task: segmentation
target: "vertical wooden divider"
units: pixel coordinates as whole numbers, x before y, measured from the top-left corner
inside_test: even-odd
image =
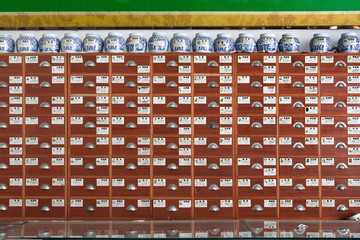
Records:
[[[23,55],[19,57],[23,58],[22,59],[21,63],[22,71],[22,139],[22,189],[22,217],[25,218],[25,204],[26,198],[25,194],[26,180],[26,166],[25,162],[26,152],[26,147],[25,143],[26,135],[26,117],[25,119],[26,113],[25,114],[26,109],[25,98],[26,97],[25,92],[26,85],[25,84],[26,80],[24,79],[26,78],[25,71],[25,59]]]
[[[108,94],[109,108],[109,155],[109,160],[108,164],[109,168],[109,211],[110,220],[114,218],[112,214],[112,55],[108,54],[109,60],[109,70],[108,74],[109,80],[108,79],[109,90]]]
[[[233,146],[233,158],[232,162],[233,170],[233,211],[234,211],[233,215],[235,219],[239,218],[237,211],[238,187],[237,179],[238,174],[237,157],[238,153],[237,148],[237,92],[238,94],[237,85],[237,58],[238,54],[233,54],[232,64],[233,68],[232,75],[232,84],[233,90],[232,94],[233,116],[232,122],[233,142],[232,140]]]
[[[276,73],[275,78],[276,96],[275,94],[276,100],[276,150],[276,180],[277,178],[276,187],[277,189],[276,194],[276,198],[277,214],[276,218],[280,218],[280,164],[279,143],[279,115],[280,117],[279,110],[279,54],[274,54],[276,59]]]
[[[191,57],[191,72],[190,76],[191,80],[191,127],[191,206],[192,214],[191,212],[192,219],[195,219],[195,191],[194,166],[194,161],[195,153],[194,155],[195,149],[194,144],[195,134],[194,136],[195,129],[194,118],[195,120],[194,101],[195,93],[194,74],[194,56],[193,54],[189,57]],[[193,228],[194,230],[194,225]]]
[[[153,219],[153,178],[153,166],[154,168],[153,161],[153,64],[153,56],[154,55],[150,54],[148,56],[150,63],[150,89],[150,136],[150,157],[149,155],[150,161],[150,197],[149,195],[150,204],[151,216]],[[152,224],[151,227],[153,227]]]
[[[319,183],[318,187],[319,195],[319,216],[321,220],[322,218],[322,187],[321,168],[321,142],[321,58],[320,54],[317,54],[318,60],[318,64],[317,83],[318,89],[317,93],[318,101],[318,147],[318,175]]]
[[[64,135],[65,133],[64,140],[64,169],[65,189],[64,194],[65,194],[64,198],[65,218],[66,219],[68,219],[68,210],[69,210],[67,206],[69,194],[68,193],[69,186],[68,175],[68,168],[69,158],[68,149],[69,149],[68,145],[69,143],[68,138],[69,134],[68,133],[69,125],[68,120],[69,112],[69,108],[68,104],[69,104],[68,98],[69,100],[68,79],[69,64],[68,61],[67,54],[63,54],[64,60],[64,67],[67,71],[64,71],[64,109],[65,107],[64,114],[64,122],[65,130]]]
[[[67,54],[65,55],[67,66],[66,70],[67,69],[66,73],[65,82],[66,93],[65,100],[66,104],[65,105],[67,114],[66,117],[66,127],[65,131],[67,140],[70,136],[70,85],[70,56],[71,55]],[[66,147],[67,147],[66,151],[65,151],[67,155],[65,159],[66,162],[64,168],[65,166],[66,190],[67,198],[65,199],[66,203],[67,212],[66,219],[70,219],[70,166],[70,138],[67,142]]]

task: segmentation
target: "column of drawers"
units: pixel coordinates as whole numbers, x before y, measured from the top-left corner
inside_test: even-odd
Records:
[[[233,160],[234,156],[233,137],[233,113],[234,113],[232,76],[233,70],[233,55],[227,54],[194,54],[193,75],[194,96],[193,101],[194,110],[193,114],[194,128],[194,177],[195,219],[224,219],[234,218],[235,214],[234,207],[235,184],[234,181]]]
[[[1,136],[0,145],[0,171],[1,175],[0,182],[0,217],[4,219],[12,218],[19,219],[24,217],[24,179],[24,151],[25,153],[23,138],[24,140],[23,130],[25,122],[24,116],[23,65],[23,57],[19,55],[5,55],[0,57],[0,108],[1,112],[0,121],[0,132]]]
[[[109,103],[110,99],[109,95],[110,87],[110,61],[108,55],[83,54],[81,55],[69,55],[68,96],[69,115],[68,116],[69,125],[68,132],[69,139],[68,160],[68,176],[69,180],[68,189],[69,210],[68,219],[85,219],[90,218],[95,219],[110,218],[110,171],[109,167],[110,145],[111,143],[109,138],[110,130],[110,108]]]
[[[357,193],[360,188],[360,181],[358,173],[360,168],[360,142],[359,138],[360,130],[360,99],[359,95],[360,91],[360,55],[338,54],[321,55],[321,80],[320,84],[321,92],[321,161],[322,191],[322,217],[329,219],[342,219],[358,213],[360,209],[360,201]]]
[[[278,55],[278,88],[279,92],[278,105],[278,126],[279,176],[280,218],[318,218],[320,213],[319,192],[319,141],[318,137],[319,131],[319,83],[318,75],[319,69],[319,60],[317,55],[298,54],[294,55]]]
[[[150,54],[127,54],[125,55],[111,55],[112,61],[111,67],[112,69],[111,83],[112,89],[111,111],[112,117],[111,121],[112,147],[112,168],[111,173],[112,183],[112,219],[148,219],[152,217],[151,204],[151,169],[151,107],[151,78],[150,71],[151,67]]]
[[[152,109],[153,113],[152,117],[153,165],[153,183],[152,187],[153,191],[153,219],[189,219],[193,218],[193,187],[192,176],[193,150],[192,146],[193,142],[192,135],[192,102],[193,91],[191,75],[192,71],[192,58],[190,54],[153,54],[152,59]]]
[[[237,110],[236,122],[237,132],[237,174],[238,180],[237,196],[238,200],[237,205],[237,218],[277,218],[277,206],[278,193],[277,188],[277,138],[277,90],[276,86],[277,60],[277,56],[273,55],[255,54],[239,54],[236,60],[237,67],[236,78],[237,88],[236,92]]]

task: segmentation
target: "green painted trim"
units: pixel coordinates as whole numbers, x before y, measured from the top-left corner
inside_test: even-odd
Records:
[[[86,0],[23,0],[2,0],[0,7],[0,12],[69,12],[67,11],[80,12],[107,11],[152,11],[206,11],[255,11],[253,12],[262,11],[268,12],[277,11],[356,11],[360,10],[360,0],[271,0],[151,0]]]

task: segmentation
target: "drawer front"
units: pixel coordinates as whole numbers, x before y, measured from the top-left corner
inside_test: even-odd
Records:
[[[57,197],[61,197],[65,196],[65,185],[66,183],[64,178],[43,178],[45,177],[37,178],[28,178],[28,176],[25,180],[25,195],[28,196],[36,196]]]
[[[109,174],[109,158],[103,157],[105,158],[85,157],[81,157],[77,158],[70,158],[70,175],[73,176],[108,176]]]
[[[112,85],[111,84],[112,89],[112,93],[113,95],[120,94],[137,94],[141,95],[144,94],[149,93],[150,89],[150,76],[146,75],[138,74],[140,75],[113,75],[111,79]]]
[[[153,156],[157,157],[172,156],[170,157],[186,156],[190,156],[191,154],[191,138],[186,137],[184,138],[173,138],[169,137],[167,138],[153,138]]]
[[[268,116],[270,115],[274,115],[277,113],[276,106],[276,97],[274,96],[247,96],[242,95],[237,97],[237,110],[239,115],[242,116],[255,115],[259,115],[263,116],[264,115]]]
[[[4,219],[9,218],[16,218],[20,219],[22,216],[22,211],[23,201],[21,198],[17,198],[13,197],[15,198],[1,198],[0,200],[0,204],[4,209],[0,212],[0,216]]]
[[[50,54],[42,55],[30,54],[32,55],[29,55],[25,56],[25,73],[28,74],[34,74],[38,73],[49,74],[65,74],[65,54],[61,54],[54,56]]]
[[[233,72],[233,56],[229,54],[197,54],[193,56],[194,60],[194,73],[219,74],[232,74]]]
[[[123,137],[113,136],[112,141],[113,148],[112,149],[112,154],[116,156],[124,156],[122,155],[131,156],[143,156],[145,157],[150,155],[150,143],[151,139],[147,136],[143,137]]]
[[[326,198],[324,195],[322,202],[322,216],[327,218],[336,219],[345,219],[358,213],[359,209],[359,199],[357,198],[345,199],[347,198],[340,199]],[[334,225],[333,228],[331,229],[334,229]],[[325,226],[322,227],[325,228]]]
[[[78,116],[80,117],[70,117],[70,135],[81,135],[79,136],[88,135],[108,135],[109,133],[109,123],[110,119],[108,117],[104,117],[88,116],[84,117]]]
[[[3,196],[16,197],[21,197],[22,195],[22,189],[24,185],[24,181],[23,178],[19,177],[12,177],[10,178],[0,178],[1,191],[1,195]]]
[[[347,137],[349,138],[343,137],[322,137],[321,140],[321,153],[323,157],[327,156],[331,157],[338,156],[343,156],[352,155],[353,148],[357,148],[360,146],[359,144],[358,137]]]
[[[118,196],[127,197],[149,197],[150,195],[150,179],[146,178],[121,178],[117,177],[119,178],[113,178],[112,181],[112,196],[115,197],[120,197]]]
[[[264,179],[256,178],[247,179],[243,178],[239,179],[237,179],[238,183],[238,196],[239,198],[250,197],[266,197],[273,198],[276,196],[277,186],[276,179],[272,178],[268,178]]]
[[[192,162],[191,158],[185,158],[169,157],[163,158],[159,157],[161,158],[153,158],[153,175],[156,176],[178,176],[191,177],[191,166]]]
[[[153,181],[153,193],[154,197],[178,197],[191,196],[192,194],[191,180],[190,178],[186,179],[182,179],[162,178],[154,178]]]
[[[216,178],[207,178],[203,179],[197,178],[193,181],[195,181],[195,197],[214,197],[218,196],[231,197],[233,196],[233,189],[234,183],[232,178],[222,178],[224,179]]]
[[[101,74],[107,74],[109,71],[109,56],[104,54],[105,55],[91,54],[72,54],[68,56],[70,59],[69,70],[70,74],[96,73]]]
[[[228,76],[194,76],[194,92],[196,95],[201,94],[209,95],[212,94],[221,94],[226,96],[227,95],[231,96],[234,90],[233,87],[232,81],[232,76],[230,75]]]
[[[231,219],[234,217],[233,210],[233,200],[228,199],[224,198],[225,199],[214,199],[210,200],[198,199],[195,200],[195,219]]]
[[[9,97],[7,96],[1,96],[0,99],[0,108],[2,112],[4,117],[14,117],[14,115],[20,115],[23,113],[22,102],[23,104],[23,99],[21,96],[17,95],[14,95]],[[20,93],[22,88],[20,87],[19,86]]]
[[[32,157],[34,158],[29,157],[25,158],[25,175],[28,177],[49,176],[57,177],[64,176],[65,176],[65,158],[58,158],[45,156],[41,157],[42,156],[38,157]]]
[[[321,55],[321,73],[323,74],[344,73],[356,73],[354,74],[355,76],[357,72],[355,68],[359,66],[359,64],[356,59],[360,56],[357,54],[350,54],[352,55],[344,54],[329,54],[325,55]],[[348,68],[351,67],[350,69]]]
[[[263,219],[264,217],[269,218],[277,218],[277,200],[275,199],[265,199],[267,200],[259,199],[239,199],[237,203],[237,218],[252,219]]]
[[[136,54],[116,55],[112,55],[112,72],[116,74],[138,74],[136,73],[146,74],[146,73],[150,74],[150,54],[144,53],[146,54]]]
[[[158,199],[153,200],[153,218],[155,219],[166,220],[187,220],[192,218],[192,207],[191,200],[187,200],[165,199],[160,199],[156,198]]]
[[[66,203],[64,198],[56,198],[50,199],[52,198],[40,199],[32,198],[28,198],[26,199],[25,200],[25,217],[30,218],[36,219],[39,218],[54,218],[58,219],[59,218],[64,219],[65,217],[65,209]]]
[[[255,136],[272,135],[276,135],[276,125],[277,121],[275,116],[238,116],[237,119],[237,131],[239,136]]]
[[[126,96],[117,96],[112,98],[112,112],[113,114],[126,115],[149,115],[150,113],[150,97],[146,97]]]
[[[194,132],[195,136],[207,136],[226,135],[232,135],[233,131],[233,117],[223,116],[225,117],[215,116],[198,116],[194,117]]]
[[[1,157],[0,159],[0,163],[1,169],[0,167],[0,172],[2,176],[17,176],[22,177],[23,161],[23,159],[21,158],[5,158]]]
[[[161,137],[166,136],[173,137],[171,136],[176,136],[180,137],[186,135],[191,135],[192,131],[191,124],[191,117],[153,117],[153,127],[152,125],[153,131],[153,135]]]
[[[1,75],[0,78],[0,95],[2,96],[6,96],[9,94],[22,94],[22,86],[23,78],[20,73],[19,75],[15,74],[11,74],[11,76],[7,75]],[[3,68],[0,69],[1,70],[3,70]]]
[[[19,136],[15,137],[16,136],[10,137],[6,137],[2,136],[1,138],[0,136],[0,146],[1,144],[0,152],[0,156],[5,157],[21,157],[24,150],[22,147],[23,139],[23,138]]]
[[[289,75],[281,75],[278,77],[279,83],[279,94],[282,95],[304,94],[309,94],[314,93],[311,91],[316,91],[314,87],[318,87],[318,82],[321,80],[316,76],[309,75],[303,76],[298,76],[294,75],[289,77],[290,73]]]
[[[226,158],[207,157],[209,158],[195,158],[194,161],[194,176],[206,176],[221,177],[219,176],[229,177],[233,176],[233,161],[232,157]]]
[[[248,157],[249,156],[268,156],[270,157],[275,155],[276,151],[276,137],[265,137],[255,136],[253,137],[238,137],[237,142],[238,153],[242,153],[246,152]]]
[[[276,157],[244,157],[242,156],[237,158],[237,160],[238,176],[249,177],[256,177],[260,178],[264,176],[276,176],[277,172],[276,167]]]
[[[220,115],[232,115],[233,111],[233,105],[232,100],[233,100],[231,96],[221,96],[217,97],[211,96],[195,96],[194,99],[194,111],[196,114],[201,116],[206,115],[210,116],[213,115],[217,116]]]
[[[78,197],[82,196],[87,197],[91,196],[94,197],[96,196],[101,197],[107,197],[109,194],[109,181],[111,181],[107,178],[71,178],[70,181],[70,196],[73,197]]]
[[[322,190],[322,196],[328,198],[340,196],[345,197],[357,198],[357,191],[359,191],[360,187],[359,183],[359,179],[355,178],[347,178],[349,179],[341,178],[336,178],[334,179],[323,179]]]
[[[109,110],[108,97],[98,96],[97,97],[93,96],[78,96],[76,97],[70,97],[70,106],[69,104],[70,111],[69,109],[70,114],[85,115],[83,114],[102,115],[106,114],[105,115],[109,114]]]
[[[320,120],[318,117],[309,117],[291,116],[290,114],[286,116],[280,116],[278,120],[279,120],[279,135],[282,136],[294,136],[317,135],[319,130],[318,125],[318,124]]]
[[[1,124],[0,133],[3,135],[21,135],[22,133],[22,126],[23,118],[21,117],[11,117],[4,116],[0,117],[0,126]]]
[[[253,95],[274,93],[275,89],[273,89],[277,81],[276,78],[277,77],[273,74],[261,75],[253,74],[255,75],[238,75],[237,78],[237,93],[240,95],[248,94],[252,94]]]
[[[317,157],[311,158],[312,157],[307,158],[303,157],[290,157],[288,158],[281,158],[279,159],[280,165],[279,169],[280,177],[300,177],[304,176],[318,178],[319,160]]]
[[[213,137],[196,137],[194,140],[194,152],[196,157],[208,156],[221,157],[232,157],[233,155],[233,146],[232,137],[219,137],[221,138]]]
[[[319,151],[318,148],[318,138],[316,137],[284,137],[286,136],[279,138],[279,152],[280,156],[305,156],[309,155],[310,152],[312,156],[317,156]]]
[[[165,55],[152,55],[152,59],[153,73],[175,74],[182,73],[191,73],[191,61],[192,57],[193,56],[189,55],[167,54]]]
[[[325,96],[340,95],[345,96],[343,95],[350,94],[348,95],[356,94],[359,92],[360,82],[360,76],[357,74],[350,74],[346,75],[344,74],[342,75],[324,74],[320,76],[321,90],[321,94]],[[341,67],[337,68],[335,69],[341,69],[339,68]]]
[[[25,125],[26,123],[25,130],[26,134],[30,136],[43,135],[59,135],[57,136],[65,135],[65,119],[63,116],[59,117],[53,116],[42,116],[38,117],[26,117],[25,120]]]
[[[25,79],[25,94],[28,96],[32,96],[55,95],[64,95],[65,91],[65,76],[51,75],[34,75],[26,74]]]
[[[109,92],[109,76],[107,75],[91,76],[81,76],[73,75],[71,76],[70,77],[70,94],[108,94]]]
[[[321,120],[320,118],[321,123],[320,132],[322,136],[328,136],[330,137],[339,135],[356,134],[356,130],[360,127],[360,123],[357,123],[357,117],[353,117],[349,116],[350,117],[342,116],[330,116],[326,117],[321,117]]]
[[[360,102],[358,97],[348,97],[345,95],[341,96],[324,96],[320,99],[322,100],[321,105],[321,113],[326,116],[343,115],[351,115],[360,113]]]
[[[107,199],[88,199],[70,198],[69,219],[98,219],[109,218],[110,215],[109,210],[109,200]]]
[[[157,75],[152,77],[152,88],[153,94],[163,94],[165,95],[169,94],[173,94],[188,95],[192,93],[191,85],[192,79],[191,81],[191,76],[186,75],[174,76],[165,76]]]
[[[280,180],[280,197],[297,197],[300,195],[304,197],[317,197],[319,194],[319,183],[320,185],[318,178],[314,179],[310,179],[284,178],[286,179],[282,178]]]
[[[30,158],[30,156],[34,157],[41,156],[62,156],[65,154],[65,150],[64,143],[65,145],[65,140],[64,136],[55,137],[41,136],[39,137],[26,137],[25,139],[26,149],[26,153]]]
[[[295,219],[307,219],[305,218],[314,219],[318,219],[319,217],[319,200],[316,198],[309,198],[307,199],[280,199],[280,218]]]
[[[322,177],[330,178],[337,177],[353,176],[357,176],[357,174],[360,169],[360,158],[356,157],[323,157],[321,160],[322,163],[321,170]]]
[[[159,96],[157,97],[153,97],[153,114],[158,116],[162,116],[166,111],[166,114],[177,115],[191,114],[191,97],[189,96],[184,97],[166,96]]]
[[[318,108],[318,100],[316,95],[314,96],[308,96],[304,97],[294,96],[285,96],[279,97],[279,111],[280,115],[311,115],[318,114],[319,109]]]
[[[305,55],[301,54],[295,54],[290,56],[286,55],[280,55],[278,56],[279,60],[279,72],[280,74],[287,73],[291,74],[296,73],[317,74],[320,71],[318,66],[318,62],[319,62],[318,56]]]
[[[119,176],[142,176],[146,178],[150,177],[150,158],[144,157],[135,158],[137,157],[123,157],[120,155],[117,157],[113,155],[112,162],[112,170],[113,178],[117,178]]]
[[[0,61],[1,62],[3,67],[0,67],[0,74],[3,75],[8,75],[9,73],[19,75],[21,75],[23,71],[22,72],[22,68],[23,56],[17,55],[13,55],[13,54],[9,56],[5,55],[1,56]]]
[[[112,203],[112,217],[115,219],[148,219],[152,218],[152,212],[151,203],[149,199],[129,199],[113,198]],[[122,229],[124,225],[118,227],[118,228]],[[132,226],[128,226],[133,230]],[[116,230],[114,231],[118,231],[120,230]]]
[[[27,97],[26,100],[26,104],[25,109],[27,117],[28,116],[52,116],[50,115],[59,116],[63,116],[65,113],[65,107],[64,100],[65,100],[63,96],[38,96],[33,97]]]
[[[276,68],[277,56],[268,54],[266,55],[260,54],[252,55],[254,54],[249,55],[245,54],[240,54],[238,55],[237,56],[237,73],[240,74],[255,74],[257,75],[261,73],[268,74],[274,74],[279,71]]]
[[[127,116],[121,117],[123,116],[120,116],[116,117],[112,117],[111,122],[112,120],[111,130],[112,128],[112,134],[116,135],[131,136],[149,136],[150,134],[150,117],[146,116]]]
[[[109,153],[109,138],[105,137],[71,137],[70,140],[70,152],[71,156],[76,156],[101,155],[108,155]]]

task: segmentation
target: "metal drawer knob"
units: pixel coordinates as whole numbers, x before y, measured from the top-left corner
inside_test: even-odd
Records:
[[[1,128],[4,129],[8,128],[8,124],[4,122],[0,122],[0,130]]]
[[[178,126],[175,122],[171,122],[167,124],[167,128],[169,128],[173,129],[178,128]]]
[[[346,190],[347,188],[347,186],[343,184],[340,184],[336,186],[336,189],[339,190]]]
[[[255,143],[250,147],[254,149],[260,149],[264,147],[259,143]]]
[[[334,106],[338,108],[342,108],[346,107],[346,104],[344,102],[340,101],[338,102],[334,105]]]
[[[215,235],[220,234],[218,233],[222,230],[220,228],[214,227],[215,228],[210,228],[209,231],[211,235]]]
[[[92,129],[97,127],[96,126],[93,122],[88,122],[84,125],[84,128]]]
[[[45,81],[41,83],[40,86],[42,88],[50,88],[51,86],[51,84],[49,82]]]
[[[296,67],[304,67],[304,65],[301,61],[297,61],[295,62],[294,62],[293,66]]]
[[[219,168],[219,166],[215,163],[211,163],[208,167],[209,170],[218,170]]]
[[[170,143],[167,145],[167,149],[178,149],[178,146],[174,143]]]
[[[0,169],[7,169],[10,167],[5,163],[0,163]]]
[[[130,101],[131,102],[128,102],[125,106],[128,108],[136,108],[137,106],[134,102]]]
[[[0,102],[0,108],[4,108],[8,107],[8,104],[5,102]]]
[[[215,184],[211,184],[208,189],[211,191],[216,191],[220,190],[219,186]]]
[[[217,67],[220,65],[215,61],[210,61],[208,64],[209,67]]]
[[[137,209],[134,205],[129,205],[126,207],[126,211],[130,212],[134,212],[138,210]]]
[[[93,191],[96,190],[96,186],[92,184],[88,184],[85,186],[85,190]]]
[[[335,124],[335,128],[345,128],[348,126],[343,122],[339,122]]]
[[[259,88],[263,86],[262,85],[259,81],[254,81],[251,85],[251,87]]]
[[[87,61],[84,65],[84,66],[89,67],[94,67],[97,65],[92,61]]]
[[[306,189],[303,184],[297,184],[294,186],[294,190],[301,191],[305,190]]]
[[[178,189],[177,185],[173,184],[169,184],[167,187],[167,190],[174,191],[178,190]]]
[[[51,125],[49,123],[45,122],[44,122],[40,124],[39,127],[39,128],[43,129],[47,129],[51,128]]]
[[[8,148],[8,145],[6,143],[2,142],[0,142],[0,149],[4,149]]]
[[[258,122],[254,122],[253,124],[252,122],[251,128],[262,128],[262,124]]]
[[[40,144],[40,148],[43,149],[47,149],[51,148],[51,145],[49,143],[45,142],[44,142]]]
[[[258,163],[256,163],[252,165],[251,169],[258,170],[263,169],[262,165]]]
[[[255,67],[259,67],[264,65],[259,61],[257,60],[255,61],[251,64],[251,65]]]
[[[208,128],[219,128],[219,125],[215,122],[211,122],[208,124]]]
[[[215,102],[210,102],[208,105],[209,108],[217,108],[220,106]]]
[[[174,237],[178,234],[178,230],[174,229],[171,229],[166,232],[171,236]]]
[[[84,235],[86,238],[96,238],[96,234],[97,235],[95,231],[93,231],[89,230],[85,232]]]
[[[217,149],[220,147],[215,143],[211,143],[206,147],[209,149]]]
[[[5,82],[0,82],[0,88],[4,88],[8,87],[8,84]]]
[[[174,102],[169,102],[167,105],[168,108],[177,108],[178,106],[178,104]]]
[[[126,186],[126,190],[130,191],[134,191],[138,189],[137,188],[134,184],[130,184]]]
[[[136,67],[137,65],[135,61],[130,60],[130,62],[129,60],[126,64],[127,67]]]
[[[4,204],[0,204],[0,211],[4,211],[8,210],[8,207]]]
[[[300,122],[296,122],[295,124],[294,122],[293,128],[304,128],[304,124]]]
[[[348,168],[348,166],[344,163],[339,163],[338,165],[337,163],[336,169],[338,169],[343,170]]]
[[[90,88],[94,88],[95,87],[95,83],[91,81],[87,81],[84,85],[85,87]]]
[[[126,128],[130,129],[134,129],[138,127],[137,126],[134,122],[130,122],[126,124]]]
[[[175,163],[170,163],[167,167],[167,169],[171,170],[175,170],[179,168],[178,167]]]
[[[87,205],[85,208],[85,211],[90,212],[92,212],[96,210],[96,208],[95,207],[91,205]]]
[[[335,64],[336,67],[345,67],[346,65],[347,64],[343,61],[337,61]]]
[[[256,184],[252,186],[252,190],[256,191],[260,191],[264,189],[263,188],[260,184]]]
[[[132,237],[132,238],[136,237],[136,236],[138,233],[138,231],[134,230],[128,230],[130,231],[126,231],[127,236]]]
[[[167,209],[168,212],[177,212],[178,210],[178,208],[176,206],[172,205],[170,205]]]
[[[209,211],[213,212],[217,212],[221,210],[220,209],[219,207],[215,205],[211,205],[209,208]]]
[[[171,88],[175,88],[179,86],[178,85],[175,81],[170,81],[167,83],[167,87]]]
[[[8,67],[8,64],[4,61],[0,61],[0,67]]]
[[[304,107],[304,104],[301,102],[295,102],[293,105],[294,108],[299,108]]]
[[[340,149],[346,149],[347,147],[348,146],[344,143],[340,142],[341,143],[336,144],[335,148]]]
[[[215,88],[219,87],[219,84],[217,82],[213,81],[212,81],[210,82],[209,82],[207,86],[211,88]]]
[[[337,231],[341,237],[342,236],[349,235],[350,233],[350,229],[342,228],[341,229],[337,229]]]
[[[259,108],[263,107],[262,103],[261,103],[257,101],[255,102],[250,106],[254,108]]]
[[[301,82],[297,81],[293,83],[295,84],[292,85],[292,87],[299,88],[304,87],[304,84]]]
[[[260,205],[254,205],[252,209],[254,211],[258,212],[263,211],[263,207]]]
[[[89,149],[94,149],[97,147],[92,143],[87,143],[84,147],[84,148]]]
[[[137,167],[135,164],[131,163],[129,163],[126,167],[126,169],[130,170],[134,170],[138,168]]]
[[[341,204],[337,206],[336,210],[339,211],[347,211],[348,209],[348,207],[343,204]]]
[[[44,163],[40,165],[39,168],[45,170],[46,170],[50,169],[50,165],[46,163]]]
[[[6,184],[2,183],[0,183],[0,190],[4,190],[8,189],[8,186]]]
[[[46,61],[42,61],[39,65],[39,67],[51,67],[51,64],[50,63]]]
[[[49,212],[51,210],[50,206],[46,205],[44,205],[40,207],[40,210],[44,212]]]
[[[298,142],[294,144],[293,147],[294,148],[299,148],[297,149],[304,148],[304,145],[302,143]]]
[[[95,169],[95,165],[91,163],[87,163],[84,167],[84,169],[89,170],[94,170]]]
[[[169,61],[167,64],[168,67],[176,67],[179,65],[174,61]]]
[[[96,107],[95,103],[94,103],[90,101],[84,104],[86,105],[83,105],[87,108],[92,108]]]
[[[52,106],[47,102],[43,102],[39,105],[40,107],[41,108],[49,108]]]
[[[299,204],[295,206],[294,210],[299,212],[300,211],[305,211],[306,209],[303,205]]]
[[[302,163],[296,163],[293,168],[294,169],[298,170],[302,170],[306,168],[305,167]]]
[[[40,187],[41,190],[50,190],[51,188],[52,187],[48,184],[42,184]]]
[[[127,144],[126,147],[128,149],[136,149],[137,147],[138,146],[134,143],[131,142]]]
[[[135,88],[137,86],[135,82],[132,81],[128,81],[130,82],[127,82],[125,86],[131,88]]]
[[[336,83],[335,86],[336,87],[343,88],[347,86],[347,84],[345,82],[341,81],[340,81]]]

